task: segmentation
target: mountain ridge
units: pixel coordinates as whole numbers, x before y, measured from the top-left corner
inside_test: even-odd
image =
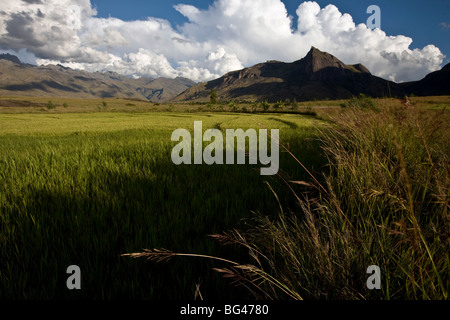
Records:
[[[450,94],[450,79],[449,75],[450,65],[445,66],[443,70],[432,73],[421,82],[417,81],[406,84],[400,84],[375,76],[362,64],[347,65],[333,55],[322,51],[312,46],[310,50],[303,59],[288,63],[272,60],[239,70],[230,72],[219,78],[208,82],[200,83],[191,87],[173,99],[173,101],[209,101],[210,90],[214,89],[218,99],[224,101],[237,99],[251,101],[261,101],[266,100],[270,102],[288,99],[295,99],[299,101],[331,99],[347,99],[362,93],[372,97],[402,97],[409,93],[419,95],[431,92],[438,95]],[[433,91],[422,90],[425,83],[427,88],[439,88]],[[438,75],[438,80],[434,79]],[[439,85],[434,84],[438,81]]]
[[[422,79],[418,81],[403,83],[401,85],[404,90],[409,94],[413,94],[419,96],[446,95],[450,95],[450,62],[440,70],[432,72],[427,75]]]
[[[36,66],[23,63],[15,56],[8,54],[0,54],[0,95],[12,95],[58,97],[99,98],[107,98],[112,97],[138,99],[158,102],[171,99],[196,83],[188,78],[177,78],[173,79],[165,78],[143,78],[133,79],[114,72],[89,72],[81,70],[76,70],[59,65]]]
[[[206,82],[198,83],[186,78],[143,78],[135,79],[113,72],[90,72],[68,68],[61,65],[36,66],[21,62],[16,56],[9,54],[0,54],[0,95],[11,95],[57,97],[96,98],[106,98],[113,97],[146,100],[156,102],[177,102],[190,101],[209,102],[211,89],[215,89],[218,100],[226,101],[237,100],[274,102],[287,99],[299,101],[333,99],[346,99],[361,93],[374,97],[401,97],[412,94],[419,96],[428,95],[450,95],[450,63],[438,71],[432,72],[420,80],[400,84],[375,76],[362,64],[347,65],[336,57],[311,46],[310,51],[301,59],[291,62],[271,60],[246,68],[229,72],[219,78]]]
[[[346,99],[358,94],[363,93],[373,97],[378,97],[394,95],[404,95],[404,89],[396,83],[372,75],[368,69],[361,64],[348,65],[329,53],[323,52],[313,46],[305,57],[299,60],[289,63],[272,60],[239,70],[230,72],[219,78],[208,82],[201,83],[189,88],[173,99],[176,101],[209,101],[209,91],[214,89],[219,100],[228,100],[239,99],[253,101],[259,101],[266,100],[270,102],[287,99],[294,99],[301,101],[319,99]]]

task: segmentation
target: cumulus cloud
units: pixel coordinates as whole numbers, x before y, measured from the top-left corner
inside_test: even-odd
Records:
[[[332,4],[322,8],[314,1],[300,2],[295,17],[289,15],[283,3],[279,0],[240,1],[236,0],[217,0],[205,11],[190,5],[180,4],[173,7],[188,19],[187,23],[174,29],[168,20],[149,17],[145,20],[125,21],[115,18],[98,18],[89,0],[3,0],[0,4],[0,50],[16,52],[30,60],[31,53],[38,64],[59,63],[66,66],[91,71],[114,71],[128,76],[173,77],[182,76],[198,81],[204,81],[216,78],[227,72],[268,60],[294,61],[304,57],[312,45],[330,53],[347,63],[363,63],[373,74],[396,81],[418,80],[429,72],[439,69],[444,58],[440,50],[432,44],[420,49],[411,49],[412,39],[402,35],[390,36],[378,29],[372,30],[363,24],[356,25],[350,15],[341,12]]]

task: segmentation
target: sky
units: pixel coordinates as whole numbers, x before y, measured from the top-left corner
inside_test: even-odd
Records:
[[[0,4],[0,53],[16,54],[22,61],[36,65],[59,64],[72,68],[90,71],[111,71],[132,77],[186,77],[198,82],[212,80],[226,73],[269,60],[291,62],[303,58],[312,46],[332,54],[347,64],[363,63],[374,75],[398,82],[418,80],[450,62],[450,0],[411,1],[401,0],[316,0],[312,1],[290,0],[131,0],[124,1],[107,0],[2,0]],[[379,28],[371,28],[367,21],[374,13],[366,10],[372,4],[380,8],[379,23]]]

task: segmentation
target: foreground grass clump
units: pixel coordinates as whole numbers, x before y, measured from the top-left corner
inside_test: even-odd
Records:
[[[325,187],[317,187],[319,191],[316,199],[299,199],[299,211],[292,213],[280,214],[279,219],[258,218],[254,228],[243,234],[235,233],[229,240],[242,243],[252,249],[256,257],[258,252],[263,252],[269,273],[282,284],[285,289],[305,298],[370,299],[447,299],[450,286],[449,269],[449,234],[450,229],[449,202],[449,146],[448,113],[441,112],[430,118],[425,114],[399,107],[376,112],[356,110],[346,113],[335,119],[336,128],[324,134],[323,147],[330,160],[330,172],[326,177]],[[372,292],[366,288],[366,268],[371,265],[377,265],[381,268],[382,290]],[[276,297],[280,297],[283,292],[271,281],[266,281],[262,287]]]
[[[353,97],[346,102],[341,104],[341,107],[357,108],[370,109],[375,110],[376,106],[374,100],[370,97],[363,94],[359,94],[358,96],[354,97]]]
[[[266,211],[256,215],[248,228],[242,231],[234,230],[213,237],[223,243],[243,247],[250,253],[246,261],[229,261],[215,270],[251,290],[255,297],[265,298],[320,299],[447,299],[450,288],[450,241],[449,190],[450,186],[449,165],[450,149],[449,112],[422,111],[399,106],[381,107],[379,111],[363,109],[346,109],[333,119],[336,126],[323,132],[322,147],[329,160],[331,170],[325,175],[323,184],[310,175],[311,182],[297,181],[289,183],[289,190],[294,185],[311,185],[310,193],[293,192],[298,208],[289,210],[280,199],[278,217],[265,216]],[[365,272],[371,264],[381,268],[381,290],[370,290],[365,286],[369,275]],[[162,260],[178,255],[169,251],[148,250],[131,256]]]
[[[450,286],[449,269],[449,241],[450,229],[449,198],[450,178],[449,174],[450,132],[448,127],[449,113],[445,111],[435,112],[426,112],[398,105],[375,112],[352,111],[336,120],[338,128],[329,132],[324,139],[324,149],[330,159],[331,171],[327,179],[327,192],[323,202],[323,208],[316,225],[342,231],[330,242],[341,242],[343,246],[337,259],[331,263],[343,266],[342,271],[357,272],[352,266],[378,264],[384,277],[381,298],[433,299],[447,299]],[[355,296],[374,297],[373,293],[355,290]],[[345,291],[337,294],[345,296]]]

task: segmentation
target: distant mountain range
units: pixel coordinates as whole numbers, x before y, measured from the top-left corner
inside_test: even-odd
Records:
[[[8,96],[13,95],[45,97],[101,98],[116,97],[147,100],[157,102],[171,99],[197,83],[185,78],[159,78],[155,79],[147,78],[133,79],[111,72],[102,73],[98,72],[93,73],[75,70],[58,65],[36,66],[23,63],[14,55],[6,54],[0,54],[0,95]]]
[[[429,74],[423,80],[398,84],[373,75],[362,64],[347,65],[332,55],[313,47],[304,58],[291,63],[276,61],[270,61],[237,71],[230,72],[215,80],[198,84],[186,78],[159,78],[155,79],[147,78],[132,79],[112,72],[96,73],[75,70],[58,65],[36,66],[22,63],[16,56],[8,54],[0,54],[0,94],[5,96],[14,95],[52,97],[102,98],[115,97],[147,100],[156,102],[163,101],[209,101],[211,89],[214,89],[219,100],[227,101],[234,100],[259,101],[266,100],[270,102],[288,99],[300,101],[328,99],[346,99],[361,93],[374,97],[401,97],[412,94],[419,96],[430,95],[450,95],[450,64],[446,65],[443,69]]]
[[[346,99],[361,93],[374,97],[396,96],[401,97],[406,94],[427,95],[439,95],[450,94],[450,64],[441,70],[428,75],[424,80],[400,84],[377,77],[371,74],[367,68],[360,64],[347,65],[332,55],[313,47],[303,59],[290,63],[275,61],[270,61],[237,71],[230,72],[218,79],[193,86],[176,97],[174,101],[208,101],[212,89],[214,89],[219,100],[238,100],[259,101],[266,100],[270,102],[287,99],[295,99],[299,101],[304,101],[318,99]]]

